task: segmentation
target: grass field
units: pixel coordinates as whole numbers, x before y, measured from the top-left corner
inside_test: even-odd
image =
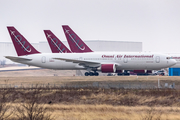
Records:
[[[54,116],[56,120],[180,120],[180,90],[162,89],[149,90],[145,89],[144,90],[132,89],[97,89],[89,88],[87,89],[84,88],[80,89],[47,89],[41,90],[41,94],[40,99],[38,98],[36,102],[40,105],[44,105],[47,109],[49,114],[50,112]],[[96,82],[107,83],[129,83],[133,84],[138,83],[152,83],[157,84],[158,79],[163,83],[175,83],[176,85],[180,85],[180,77],[158,76],[108,76],[91,77],[65,76],[58,76],[46,75],[44,72],[42,76],[38,74],[34,76],[30,75],[20,76],[24,74],[13,72],[14,73],[9,72],[9,76],[7,72],[6,75],[0,75],[0,84],[57,84],[80,84]],[[20,90],[16,89],[13,89],[7,94],[8,98],[6,102],[15,107],[20,106],[20,104],[25,103],[31,98],[31,92],[34,90],[28,89],[24,89]],[[16,114],[10,117],[12,120],[16,118]],[[1,89],[0,91],[2,92],[5,90]],[[50,73],[53,74],[54,72]],[[51,102],[51,104],[48,103]]]
[[[45,107],[47,111],[44,113],[49,113],[57,120],[180,120],[180,90],[164,89],[141,90],[133,89],[94,89],[90,88],[82,89],[72,89],[62,88],[52,89],[54,88],[41,89],[36,89],[1,89],[0,93],[2,96],[5,90],[6,92],[6,98],[7,96],[6,102],[13,106],[14,106],[16,110],[19,106],[28,104],[29,108],[27,110],[23,109],[20,113],[31,110],[31,108],[35,109],[33,114],[36,114],[40,107],[41,106]],[[10,117],[14,120],[17,118],[16,114],[14,114]],[[36,104],[35,108],[30,107]]]
[[[52,117],[55,120],[180,120],[180,114],[179,116],[180,110],[180,108],[178,107],[156,107],[138,106],[132,107],[126,106],[122,106],[102,105],[81,105],[71,104],[67,105],[63,104],[56,104],[50,105],[46,104],[45,106],[48,110],[49,113],[51,113]],[[10,117],[13,120],[17,119],[16,118],[15,114]],[[19,106],[19,104],[13,104],[13,106]]]
[[[54,115],[54,117],[55,115],[57,120],[101,120],[180,120],[180,114],[179,116],[180,110],[178,107],[154,107],[140,106],[133,107],[121,106],[101,105],[64,105],[56,104],[58,105],[53,105],[48,107],[54,110],[55,110]]]

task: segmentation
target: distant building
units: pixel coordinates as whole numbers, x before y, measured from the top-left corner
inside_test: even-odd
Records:
[[[142,42],[137,42],[121,41],[111,41],[95,40],[89,40],[84,42],[94,51],[113,51],[128,52],[142,52]],[[40,51],[47,52],[51,52],[50,48],[47,42],[39,42],[39,47]],[[64,44],[69,48],[68,42],[66,41],[62,41],[63,43]]]

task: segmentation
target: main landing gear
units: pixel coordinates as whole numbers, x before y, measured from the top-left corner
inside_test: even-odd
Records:
[[[97,72],[85,72],[85,76],[98,76],[100,74]]]

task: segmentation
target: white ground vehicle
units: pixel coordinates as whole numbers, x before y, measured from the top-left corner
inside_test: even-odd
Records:
[[[165,71],[163,70],[158,70],[160,71],[156,71],[152,74],[155,75],[160,75],[164,76],[165,75]]]

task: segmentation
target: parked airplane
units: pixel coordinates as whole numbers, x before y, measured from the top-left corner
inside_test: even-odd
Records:
[[[93,52],[80,38],[68,25],[62,25],[62,27],[63,29],[68,42],[71,49],[71,51],[76,52],[77,52],[77,51],[82,53],[84,52]],[[130,70],[132,71],[138,75],[147,75],[148,73],[152,73],[152,70]],[[127,70],[121,71],[123,70],[119,70],[118,73],[118,75],[129,75],[128,71]],[[89,49],[85,49],[87,50],[85,51],[84,50],[79,48],[77,44],[79,43],[79,45],[83,45],[85,47]]]
[[[44,30],[44,32],[48,42],[51,49],[52,53],[71,53],[71,52],[58,38],[49,30]]]
[[[79,53],[89,52],[93,52],[81,39],[68,25],[64,25],[62,26],[66,37],[69,45],[72,52]]]
[[[26,64],[31,66],[35,66],[44,68],[62,70],[85,70],[90,71],[85,73],[86,76],[90,75],[94,75],[98,76],[98,72],[96,71],[100,71],[104,73],[109,72],[116,72],[120,70],[143,70],[141,69],[150,70],[158,70],[160,69],[169,67],[176,64],[176,62],[174,59],[170,59],[170,56],[165,54],[156,53],[136,52],[97,52],[81,53],[65,53],[61,54],[57,53],[41,53],[36,50],[17,30],[13,27],[7,27],[8,30],[16,50],[18,57],[14,56],[4,56],[7,58],[15,62]],[[90,72],[93,71],[95,72]]]

